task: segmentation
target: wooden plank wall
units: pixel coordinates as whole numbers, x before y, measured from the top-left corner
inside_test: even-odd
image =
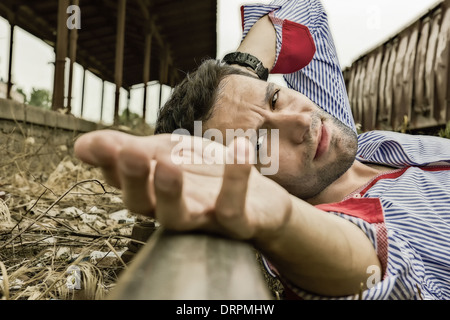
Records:
[[[352,110],[356,124],[361,124],[361,131],[367,131],[376,129],[385,130],[402,131],[434,127],[444,125],[450,120],[450,70],[449,66],[450,58],[450,0],[444,0],[401,31],[382,44],[360,57],[348,68],[343,71]]]

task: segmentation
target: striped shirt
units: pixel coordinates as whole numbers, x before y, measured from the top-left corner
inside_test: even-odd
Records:
[[[256,21],[264,15],[268,13],[274,25],[277,37],[276,49],[275,71],[280,55],[289,55],[281,50],[284,38],[291,32],[292,37],[296,37],[295,31],[285,25],[286,21],[291,21],[307,27],[314,42],[316,51],[311,62],[303,68],[283,75],[288,87],[293,89],[303,94],[324,110],[335,116],[355,131],[355,124],[351,110],[344,80],[331,33],[328,24],[327,15],[320,1],[298,0],[277,0],[268,5],[252,5],[244,6],[242,10],[243,16],[243,36],[245,36]],[[295,44],[301,48],[306,43],[302,42]]]
[[[348,196],[340,203],[321,205],[317,207],[351,221],[363,231],[373,244],[381,263],[383,278],[377,279],[376,270],[368,269],[368,288],[363,293],[340,298],[348,299],[450,299],[450,140],[431,136],[418,136],[382,131],[371,131],[358,136],[357,161],[384,165],[392,167],[391,171],[380,175]],[[300,70],[293,68],[284,77],[289,87],[302,93],[322,108],[355,130],[355,126],[336,52],[328,25],[326,14],[319,0],[276,0],[267,5],[250,5],[242,8],[244,36],[261,16],[269,14],[277,33],[277,52],[275,68],[286,53],[284,39],[292,40],[286,33],[285,22],[290,21],[307,27],[314,42],[316,51],[310,63]],[[322,299],[326,298],[309,293],[286,282],[286,289],[305,299]]]

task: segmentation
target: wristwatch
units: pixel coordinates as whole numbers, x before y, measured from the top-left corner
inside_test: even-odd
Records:
[[[269,73],[267,68],[265,68],[260,60],[251,54],[238,52],[233,52],[224,56],[222,61],[228,64],[237,64],[242,66],[251,68],[257,75],[261,79],[265,81],[268,79],[268,75]]]

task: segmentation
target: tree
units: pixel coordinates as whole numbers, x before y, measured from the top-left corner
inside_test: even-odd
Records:
[[[51,108],[51,103],[52,95],[50,91],[45,89],[39,89],[33,88],[29,98],[22,88],[17,88],[18,89],[16,91],[20,94],[24,96],[24,103],[27,104],[44,108],[49,109]]]
[[[141,122],[141,116],[131,111],[128,108],[124,110],[123,111],[119,118],[119,123],[120,125],[124,125],[132,127],[136,126],[137,124]]]
[[[445,138],[449,138],[450,140],[450,120],[448,123],[447,121],[446,127],[440,130],[439,132],[439,136]]]
[[[24,103],[27,103],[27,96],[25,92],[24,93],[23,89],[19,88],[18,87],[16,91],[24,97]]]
[[[51,107],[52,101],[52,96],[50,91],[45,89],[39,89],[33,88],[28,101],[27,99],[27,103],[34,106],[42,107],[48,109],[52,108]]]

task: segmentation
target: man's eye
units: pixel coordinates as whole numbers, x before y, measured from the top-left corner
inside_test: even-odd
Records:
[[[271,107],[273,111],[275,109],[278,98],[279,90],[277,90],[272,97],[271,103]]]

